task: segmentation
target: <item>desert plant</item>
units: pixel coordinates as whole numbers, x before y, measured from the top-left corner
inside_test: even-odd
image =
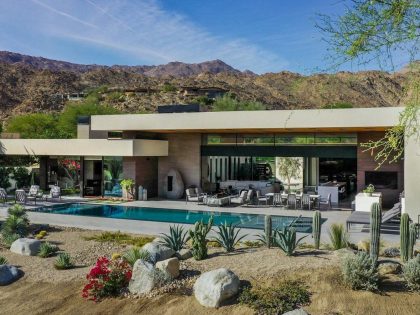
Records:
[[[6,258],[0,255],[0,265],[8,264],[8,262]]]
[[[90,271],[86,277],[88,281],[82,292],[82,297],[92,300],[97,301],[105,297],[114,296],[118,295],[127,287],[132,275],[132,268],[124,259],[110,260],[105,257],[99,257],[95,265]]]
[[[407,262],[402,268],[402,274],[404,278],[407,283],[408,288],[413,291],[420,291],[420,257],[419,253],[416,257],[409,260]]]
[[[232,252],[237,243],[241,241],[241,240],[248,235],[244,235],[240,236],[239,235],[241,229],[231,223],[229,223],[229,225],[226,221],[225,223],[218,226],[218,231],[216,231],[216,232],[218,236],[214,239],[228,252]]]
[[[58,251],[58,247],[55,245],[48,243],[50,242],[45,242],[40,245],[40,248],[38,254],[39,257],[46,258],[52,256]]]
[[[335,251],[342,248],[346,248],[348,243],[348,236],[343,225],[341,224],[332,224],[329,231],[329,235],[331,242],[332,247]]]
[[[281,314],[292,311],[309,303],[310,301],[310,294],[306,287],[301,282],[295,281],[285,281],[277,285],[263,288],[259,286],[253,287],[246,287],[241,293],[239,297],[239,302],[252,308],[258,314]]]
[[[126,191],[129,198],[133,198],[134,200],[135,194],[135,182],[133,179],[129,178],[121,180],[120,184],[123,190],[124,189]]]
[[[264,224],[265,238],[266,245],[269,249],[271,247],[272,239],[272,219],[270,215],[265,215],[265,226]]]
[[[188,240],[189,240],[188,231],[184,231],[183,227],[179,225],[172,225],[174,226],[170,226],[170,230],[169,234],[162,233],[162,244],[163,244],[172,249],[175,251],[178,251],[182,249],[185,245]]]
[[[288,256],[292,256],[295,251],[298,245],[307,235],[302,237],[297,240],[296,237],[296,229],[292,227],[287,227],[289,228],[285,228],[281,231],[277,230],[274,233],[274,241],[279,248]]]
[[[203,220],[195,223],[194,228],[189,231],[192,243],[192,251],[193,257],[197,260],[201,260],[207,258],[207,244],[206,237],[211,229],[213,222],[213,216],[211,216],[207,224],[204,224]]]
[[[260,241],[258,240],[256,241],[246,240],[241,243],[248,247],[260,247],[264,244]]]
[[[9,247],[11,246],[13,242],[20,238],[20,235],[16,234],[2,234],[2,237],[1,242],[4,246]]]
[[[10,181],[10,177],[11,169],[7,167],[0,166],[0,187],[7,189],[11,186]]]
[[[8,216],[3,224],[1,228],[1,233],[4,239],[12,239],[14,235],[19,235],[19,237],[25,237],[28,233],[29,224],[29,220],[24,207],[20,205],[14,205],[8,209]]]
[[[12,170],[12,176],[13,178],[16,182],[16,187],[19,188],[25,187],[29,185],[30,184],[31,176],[31,175],[27,169],[28,168],[22,167],[17,167]]]
[[[368,253],[364,252],[359,252],[354,255],[347,255],[344,257],[341,269],[344,283],[351,287],[354,290],[363,290],[374,291],[378,290],[379,278],[378,271],[376,266],[373,262]]]
[[[312,226],[312,233],[314,240],[314,245],[315,249],[319,249],[320,244],[321,226],[321,212],[317,210],[317,211],[314,212]]]
[[[378,260],[380,243],[380,233],[382,216],[381,211],[381,205],[378,203],[374,203],[371,208],[370,229],[370,256],[372,261],[376,264],[377,260]]]
[[[400,256],[402,261],[405,262],[408,260],[409,256],[409,248],[410,244],[409,243],[410,236],[409,229],[409,216],[406,212],[401,215],[400,224]]]
[[[54,267],[59,270],[61,270],[70,269],[74,267],[74,265],[71,260],[71,256],[67,253],[60,253],[57,258],[54,264]]]
[[[86,240],[93,240],[99,242],[107,242],[125,245],[133,245],[139,247],[141,247],[149,242],[153,241],[154,237],[147,237],[143,236],[135,237],[128,234],[118,231],[116,232],[103,232],[99,234],[93,235],[94,236],[82,237]]]
[[[375,192],[375,188],[374,185],[370,184],[364,189],[363,188],[363,193],[370,194],[370,195]]]
[[[383,256],[388,257],[398,257],[400,255],[400,251],[399,248],[393,247],[388,247],[390,248],[385,248],[383,251]]]
[[[134,266],[135,262],[140,259],[147,261],[150,261],[150,254],[148,251],[144,250],[143,250],[137,247],[133,247],[124,254],[122,258],[126,261],[132,266]]]
[[[411,259],[413,258],[414,252],[414,247],[416,242],[417,236],[417,229],[415,224],[413,222],[409,227],[409,234],[408,253],[408,258]]]

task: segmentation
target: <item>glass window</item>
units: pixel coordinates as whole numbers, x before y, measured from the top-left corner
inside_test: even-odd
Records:
[[[312,135],[306,135],[286,134],[282,134],[280,135],[276,135],[276,139],[275,140],[276,144],[282,145],[293,144],[303,145],[310,144],[314,144],[314,136]]]
[[[207,145],[236,145],[236,135],[234,134],[211,134],[207,135]]]
[[[104,160],[103,170],[104,192],[104,196],[115,197],[122,197],[122,189],[120,183],[122,179],[123,173],[123,162],[122,157],[105,157]]]
[[[55,158],[51,158],[48,162],[48,185],[58,185],[61,189],[62,195],[74,195],[80,193],[80,159],[72,157],[59,157]]]
[[[238,134],[237,139],[237,144],[240,145],[274,145],[274,135],[256,134],[258,135],[246,134]]]

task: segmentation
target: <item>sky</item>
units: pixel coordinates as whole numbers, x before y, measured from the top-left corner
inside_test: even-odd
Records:
[[[318,13],[333,15],[342,13],[344,9],[343,1],[337,0],[139,0],[0,0],[0,49],[31,55],[83,64],[124,65],[154,65],[177,61],[193,63],[219,59],[240,70],[250,70],[256,73],[277,72],[285,70],[308,74],[327,67],[327,47],[315,25]],[[341,70],[354,71],[379,68],[374,63],[363,67],[347,63]]]

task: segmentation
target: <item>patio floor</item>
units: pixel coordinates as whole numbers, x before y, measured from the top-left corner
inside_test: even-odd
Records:
[[[29,219],[34,223],[84,228],[85,229],[117,231],[118,230],[125,232],[134,233],[156,235],[160,233],[167,233],[171,223],[120,219],[96,217],[67,215],[33,212],[29,212]],[[198,205],[194,203],[185,204],[185,200],[149,200],[147,201],[135,201],[122,203],[121,205],[136,207],[158,208],[188,210],[197,211],[210,211],[255,214],[266,214],[284,216],[295,216],[312,217],[313,211],[305,210],[290,210],[282,208],[262,205],[260,206],[242,206],[234,207],[230,206],[220,207],[210,207],[206,205]],[[345,225],[346,220],[351,213],[349,210],[321,210],[322,218],[328,219],[322,224],[321,239],[324,242],[329,243],[328,231],[332,223],[336,223]],[[59,203],[84,202],[95,202],[91,199],[76,197],[67,197],[58,202],[37,202],[36,206],[27,204],[27,208],[32,208],[42,206],[46,206]],[[355,243],[369,238],[369,233],[362,232],[362,226],[357,226],[351,230],[349,234],[351,242]],[[381,239],[390,245],[399,243],[399,235],[386,234],[382,234]],[[261,233],[257,230],[249,229],[242,229],[242,232],[248,234],[247,239],[255,239],[255,235]],[[0,204],[0,219],[7,216],[7,209],[12,203],[5,206]],[[309,237],[304,241],[311,242],[311,238]],[[189,228],[191,225],[184,225]]]

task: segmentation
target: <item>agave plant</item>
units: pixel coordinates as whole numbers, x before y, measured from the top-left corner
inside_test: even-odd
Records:
[[[235,245],[245,237],[248,235],[243,235],[239,237],[239,233],[241,229],[236,226],[231,223],[227,224],[227,222],[225,222],[225,223],[218,226],[218,231],[216,231],[217,235],[218,235],[215,239],[227,252],[231,252],[235,250],[234,249]]]
[[[74,265],[71,260],[71,256],[67,253],[60,253],[57,258],[54,264],[54,267],[59,270],[69,269],[74,267]]]
[[[141,249],[137,247],[133,247],[123,255],[123,259],[127,261],[131,266],[134,266],[135,262],[140,259],[147,261],[150,261],[150,254],[148,251],[144,250]]]
[[[50,244],[49,242],[45,242],[40,245],[40,248],[38,254],[39,257],[45,258],[49,257],[53,255],[58,251],[58,247],[55,245]]]
[[[296,229],[292,227],[287,227],[280,231],[281,230],[276,230],[274,233],[274,241],[277,247],[278,246],[287,256],[292,256],[295,251],[298,245],[307,235],[302,237],[297,240],[296,235]]]
[[[188,235],[188,231],[184,231],[184,228],[180,225],[172,225],[174,226],[170,226],[170,230],[169,234],[161,233],[162,235],[162,241],[161,243],[175,251],[178,251],[182,249],[190,238]]]

